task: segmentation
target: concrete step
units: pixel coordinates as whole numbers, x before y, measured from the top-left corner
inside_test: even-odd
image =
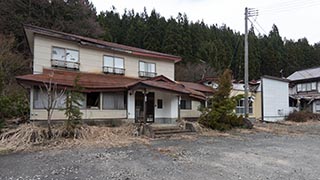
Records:
[[[152,125],[151,128],[153,131],[158,131],[173,130],[177,130],[182,129],[178,126],[176,125]]]

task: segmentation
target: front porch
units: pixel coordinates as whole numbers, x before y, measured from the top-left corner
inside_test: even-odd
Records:
[[[180,98],[179,94],[175,94],[167,92],[148,89],[144,90],[129,91],[128,96],[128,108],[127,106],[128,114],[128,119],[130,122],[141,123],[170,124],[175,124],[179,117],[179,98]]]

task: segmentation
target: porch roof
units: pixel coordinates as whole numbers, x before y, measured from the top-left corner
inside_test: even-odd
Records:
[[[53,84],[56,84],[61,87],[73,88],[75,79],[78,77],[79,78],[78,85],[84,88],[84,92],[112,91],[123,91],[132,89],[145,88],[160,89],[158,90],[168,91],[180,94],[185,94],[197,99],[206,100],[206,95],[201,91],[186,87],[182,84],[176,82],[169,79],[164,76],[158,76],[153,78],[147,79],[132,78],[120,75],[116,75],[97,73],[92,73],[71,71],[54,69],[44,69],[43,74],[32,74],[15,77],[18,81],[18,82],[31,85],[41,85],[44,83],[50,83],[50,79]]]
[[[78,76],[79,78],[78,84],[86,90],[84,91],[90,91],[113,90],[124,90],[128,88],[132,84],[134,84],[140,81],[140,79],[127,77],[118,75],[102,74],[94,73],[90,73],[71,71],[51,69],[44,69],[43,74],[32,74],[15,77],[19,82],[36,85],[40,85],[44,83],[49,83],[51,78],[52,83],[55,83],[60,86],[70,87],[74,87],[74,81]]]

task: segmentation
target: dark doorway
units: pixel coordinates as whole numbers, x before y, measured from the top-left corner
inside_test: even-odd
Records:
[[[135,121],[136,123],[143,122],[144,118],[144,96],[142,92],[136,92],[135,95]],[[147,123],[153,123],[154,121],[154,94],[153,92],[149,92],[147,95],[147,102],[146,111]]]

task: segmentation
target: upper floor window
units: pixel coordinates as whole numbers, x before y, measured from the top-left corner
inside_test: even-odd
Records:
[[[139,63],[139,76],[142,77],[155,77],[157,75],[156,72],[156,64],[154,63],[149,63],[141,61]]]
[[[104,59],[103,72],[108,73],[120,74],[124,74],[125,73],[124,64],[124,59],[122,58],[110,56],[104,56]]]
[[[80,63],[79,62],[79,51],[77,50],[68,49],[64,48],[56,47],[52,47],[52,51],[51,64],[53,67],[61,67],[73,69],[77,69],[78,71]]]
[[[317,90],[316,86],[316,82],[311,82],[309,83],[297,84],[297,92],[304,92]]]

